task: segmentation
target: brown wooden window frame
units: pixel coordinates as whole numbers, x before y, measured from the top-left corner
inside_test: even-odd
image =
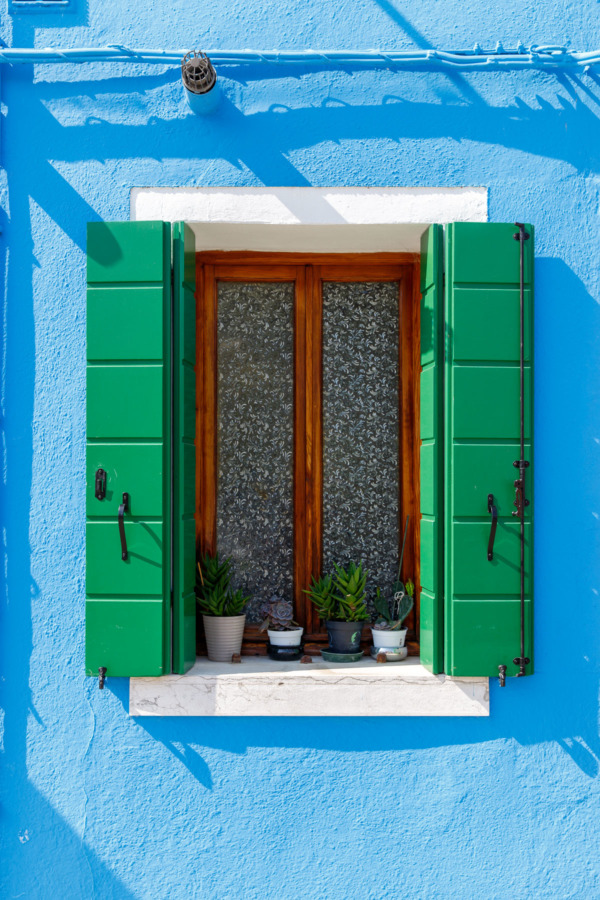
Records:
[[[196,533],[199,552],[216,552],[217,448],[217,282],[295,282],[294,317],[294,601],[296,619],[304,626],[307,649],[318,650],[327,635],[303,589],[309,586],[312,574],[320,574],[322,546],[322,288],[323,282],[372,282],[399,281],[399,432],[400,540],[407,514],[411,523],[404,556],[403,577],[413,576],[416,586],[416,606],[407,621],[409,653],[418,655],[420,578],[419,573],[419,453],[420,291],[419,254],[307,254],[209,251],[197,253],[197,281],[196,438],[197,456],[196,479]],[[261,654],[265,652],[266,635],[259,634],[256,626],[246,627],[243,652]],[[370,629],[365,629],[364,640],[370,643]]]

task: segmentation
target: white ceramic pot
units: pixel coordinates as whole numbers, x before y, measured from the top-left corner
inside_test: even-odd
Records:
[[[210,616],[203,614],[203,619],[206,638],[208,658],[213,661],[231,662],[233,654],[240,654],[245,624],[246,615],[234,616]]]
[[[388,630],[372,628],[373,646],[377,649],[383,648],[394,649],[404,647],[407,632],[407,628],[403,628],[395,630]]]
[[[291,630],[283,631],[278,631],[269,629],[267,630],[269,641],[272,646],[291,647],[295,647],[300,645],[304,628],[298,627]]]

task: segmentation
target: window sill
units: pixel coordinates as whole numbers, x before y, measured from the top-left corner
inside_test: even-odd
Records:
[[[453,678],[443,675],[433,675],[424,668],[417,657],[410,657],[403,662],[379,664],[368,657],[354,664],[335,665],[314,657],[312,664],[278,663],[263,657],[243,657],[240,664],[215,663],[201,657],[187,674],[152,678],[130,678],[130,715],[135,716],[489,716],[489,678]]]

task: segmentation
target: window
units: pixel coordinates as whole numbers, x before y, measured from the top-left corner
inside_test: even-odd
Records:
[[[464,222],[421,230],[420,287],[414,274],[418,258],[310,257],[203,256],[198,286],[194,233],[185,223],[149,222],[91,223],[88,232],[87,512],[86,573],[86,672],[145,677],[187,672],[196,660],[195,545],[197,523],[204,546],[217,537],[218,494],[216,477],[219,414],[233,433],[245,424],[234,403],[218,408],[217,379],[222,376],[221,399],[241,380],[249,328],[274,322],[280,369],[272,383],[280,401],[269,408],[256,403],[248,422],[267,416],[279,460],[270,467],[284,488],[270,493],[279,523],[287,522],[278,572],[289,584],[291,533],[292,577],[298,611],[316,644],[321,636],[303,599],[302,584],[330,552],[336,555],[335,518],[342,483],[359,492],[348,474],[336,483],[327,467],[360,449],[352,475],[372,452],[347,429],[332,446],[330,422],[345,424],[344,404],[351,411],[366,392],[351,374],[335,383],[355,334],[347,331],[348,317],[357,315],[358,347],[362,349],[361,328],[382,326],[379,358],[384,377],[370,383],[383,391],[376,407],[386,425],[383,458],[364,481],[389,488],[392,503],[380,508],[380,515],[394,514],[395,489],[389,487],[394,398],[386,372],[398,368],[399,519],[409,512],[421,525],[413,537],[411,567],[420,582],[420,659],[430,672],[469,678],[517,672],[516,655],[532,658],[532,507],[521,504],[519,521],[511,515],[524,493],[515,478],[515,459],[531,460],[532,368],[533,228],[508,224]],[[218,306],[222,287],[221,308],[233,318],[221,338],[236,334],[240,349],[222,346],[219,366]],[[224,472],[235,473],[237,448],[223,448]],[[263,360],[269,357],[260,338],[256,370],[269,375]],[[391,326],[398,296],[398,340],[390,340]],[[208,348],[196,373],[196,328],[200,346]],[[368,303],[386,311],[373,322]],[[387,521],[383,545],[395,528]],[[525,489],[531,497],[531,473],[528,469]],[[196,316],[196,296],[205,307]],[[392,533],[390,557],[398,538]]]
[[[418,581],[418,376],[419,329],[418,258],[416,254],[330,255],[199,254],[197,258],[198,309],[197,372],[197,530],[200,550],[232,557],[238,584],[254,597],[247,610],[246,653],[265,653],[265,639],[258,631],[260,602],[275,594],[294,598],[296,619],[305,627],[307,644],[315,651],[324,639],[324,630],[304,592],[313,576],[333,569],[333,563],[363,560],[370,574],[369,589],[389,586],[396,577],[404,520],[411,517],[402,573]],[[418,607],[408,618],[410,651],[418,655]]]

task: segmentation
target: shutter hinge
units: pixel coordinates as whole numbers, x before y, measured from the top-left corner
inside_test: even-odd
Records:
[[[520,347],[519,359],[520,379],[520,458],[514,461],[513,466],[519,470],[519,477],[514,480],[515,496],[513,516],[518,517],[520,526],[520,654],[512,659],[513,665],[520,667],[516,677],[526,676],[526,667],[531,661],[525,654],[525,508],[529,505],[529,501],[525,496],[525,474],[530,462],[525,459],[525,340],[525,262],[524,245],[530,236],[525,230],[524,223],[514,223],[519,230],[511,236],[519,242],[519,287],[520,309],[519,341]],[[506,665],[499,665],[499,686],[504,688],[506,681]]]
[[[525,487],[525,469],[530,466],[527,460],[522,459],[513,461],[513,466],[519,469],[519,478],[514,480],[515,494],[515,500],[513,505],[517,508],[511,512],[513,517],[521,518],[524,513],[524,507],[530,506],[530,501],[524,497]]]
[[[99,467],[95,474],[95,498],[102,501],[106,495],[106,490],[107,474],[105,470]]]

